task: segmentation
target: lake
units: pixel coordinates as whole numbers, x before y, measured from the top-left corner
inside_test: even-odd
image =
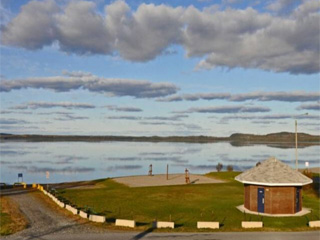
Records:
[[[295,166],[295,148],[277,148],[264,145],[234,146],[226,142],[202,144],[178,143],[124,142],[10,142],[0,142],[1,182],[12,183],[18,181],[18,173],[23,173],[23,180],[28,183],[37,182],[45,183],[52,182],[78,181],[120,176],[141,175],[148,173],[149,165],[153,164],[153,174],[164,174],[169,163],[169,173],[183,173],[186,167],[192,173],[205,173],[216,170],[215,168],[218,163],[222,163],[225,170],[227,165],[232,165],[235,170],[245,170],[254,166],[258,162],[274,156],[293,167]],[[299,158],[299,168],[305,168],[305,162],[309,161],[309,167],[320,167],[320,146],[311,146],[298,150]],[[46,171],[50,171],[50,177],[46,180]]]

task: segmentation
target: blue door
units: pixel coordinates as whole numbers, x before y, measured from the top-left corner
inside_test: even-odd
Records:
[[[300,189],[298,188],[296,188],[296,212],[299,212],[300,210]]]
[[[264,213],[264,201],[265,203],[264,196],[264,188],[258,188],[258,212]]]

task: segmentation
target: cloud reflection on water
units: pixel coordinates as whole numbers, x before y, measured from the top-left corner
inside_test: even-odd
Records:
[[[5,154],[1,156],[1,170],[0,181],[7,182],[14,182],[17,178],[17,173],[23,173],[27,182],[53,182],[76,181],[131,175],[142,175],[147,174],[149,165],[152,164],[154,174],[162,174],[166,173],[167,163],[169,166],[169,173],[183,173],[186,167],[193,173],[198,173],[202,174],[212,171],[216,171],[216,166],[219,162],[223,164],[225,170],[228,165],[232,165],[235,171],[241,171],[255,166],[257,162],[262,161],[272,156],[274,156],[288,164],[293,168],[295,164],[295,150],[292,148],[272,148],[262,145],[239,146],[235,147],[227,143],[198,144],[180,143],[114,142],[36,142],[2,142],[0,146],[2,151],[13,151],[20,152],[27,151],[29,154],[15,155]],[[318,154],[320,150],[320,146],[313,146],[298,150],[299,156],[299,167],[304,169],[306,160],[309,162],[309,167],[320,167],[320,163]],[[45,175],[46,170],[50,172],[50,179],[46,180]]]

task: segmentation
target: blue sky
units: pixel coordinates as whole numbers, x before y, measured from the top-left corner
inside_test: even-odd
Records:
[[[0,83],[1,99],[1,132],[13,133],[123,135],[206,135],[225,136],[237,132],[261,134],[280,131],[293,131],[295,117],[299,123],[299,131],[319,135],[319,89],[319,2],[311,0],[291,1],[286,0],[272,1],[211,0],[201,1],[49,1],[1,1],[1,79]]]

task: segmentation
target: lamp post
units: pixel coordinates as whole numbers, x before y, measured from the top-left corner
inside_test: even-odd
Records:
[[[296,118],[295,121],[295,158],[296,162],[295,163],[296,169],[298,172],[298,141],[297,126],[297,117],[305,115],[308,115],[308,113],[304,113],[304,114],[299,115],[294,118]]]

